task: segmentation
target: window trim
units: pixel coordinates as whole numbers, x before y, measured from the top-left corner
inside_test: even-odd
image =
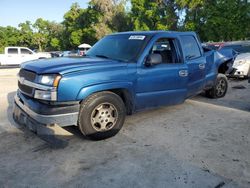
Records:
[[[184,61],[188,61],[195,60],[202,57],[202,55],[203,55],[199,44],[197,40],[197,36],[196,38],[195,36],[190,34],[191,35],[186,35],[188,34],[184,35],[181,35],[180,37],[181,43],[183,43],[182,38],[183,37],[192,37],[196,43],[199,51],[200,52],[200,56],[195,57],[187,59],[185,52],[184,45],[182,45],[183,47],[182,46],[183,51],[183,55]]]
[[[8,48],[8,54],[11,55],[18,55],[19,53],[18,52],[18,48]],[[17,53],[9,53],[9,50],[16,50]]]
[[[33,54],[32,51],[27,48],[20,48],[20,54],[23,55],[32,55]],[[22,50],[25,50],[29,52],[30,53],[22,53]]]
[[[169,41],[171,40],[173,45],[170,47],[173,47],[175,52],[176,58],[176,62],[169,63],[165,63],[163,62],[158,65],[177,65],[182,64],[184,63],[182,59],[183,59],[181,55],[180,48],[179,50],[180,44],[180,43],[178,39],[174,37],[161,36],[157,38],[152,44],[152,46],[151,46],[149,51],[148,54],[148,56],[153,47],[155,43],[159,40],[163,39],[167,39]],[[172,52],[172,49],[171,50]]]

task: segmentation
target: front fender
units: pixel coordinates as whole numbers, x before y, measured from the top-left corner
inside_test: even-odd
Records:
[[[118,89],[124,89],[128,90],[133,96],[133,84],[129,82],[114,82],[110,83],[105,83],[93,85],[82,88],[79,92],[77,96],[77,100],[82,100],[89,96],[90,95],[97,92],[109,90]]]

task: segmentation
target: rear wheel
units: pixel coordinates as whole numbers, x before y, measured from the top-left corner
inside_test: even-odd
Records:
[[[212,88],[206,91],[206,96],[210,98],[221,98],[225,96],[228,88],[228,82],[226,76],[223,74],[218,74],[214,85]]]
[[[111,137],[118,133],[122,127],[124,122],[126,113],[125,106],[122,100],[119,96],[111,92],[105,91],[103,92],[99,92],[92,95],[82,102],[79,114],[78,125],[81,132],[85,135],[91,139],[95,140],[99,140]]]

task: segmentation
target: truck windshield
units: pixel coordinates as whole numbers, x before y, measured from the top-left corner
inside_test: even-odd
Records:
[[[125,34],[121,35],[113,35],[107,36],[102,39],[95,44],[86,54],[86,56],[92,56],[110,59],[122,61],[132,61],[137,60],[138,57],[148,40],[148,36],[144,35],[140,35],[136,34],[137,35],[129,34]]]

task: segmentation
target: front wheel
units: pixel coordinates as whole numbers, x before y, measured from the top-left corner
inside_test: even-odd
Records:
[[[123,125],[125,119],[126,113],[125,105],[120,97],[114,93],[106,91],[102,92],[99,92],[92,95],[82,102],[79,114],[78,125],[81,132],[88,137],[93,140],[99,140],[108,138],[113,136],[119,132]]]
[[[207,97],[212,98],[221,98],[225,96],[228,88],[228,83],[227,78],[224,74],[220,74],[220,72],[217,76],[216,80],[213,87],[205,92]]]

